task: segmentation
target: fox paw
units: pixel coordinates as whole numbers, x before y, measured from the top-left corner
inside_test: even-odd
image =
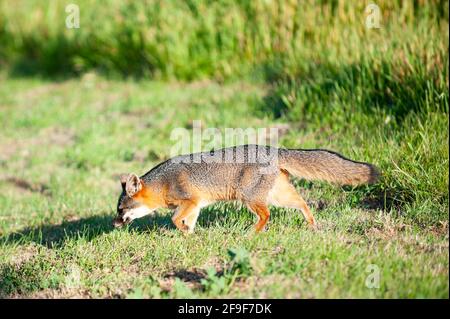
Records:
[[[188,225],[184,223],[178,223],[180,224],[176,224],[176,227],[181,231],[186,234],[190,234],[193,233],[193,228]]]

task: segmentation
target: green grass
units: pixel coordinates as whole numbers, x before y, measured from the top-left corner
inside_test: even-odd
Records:
[[[81,28],[73,31],[64,27],[66,2],[22,0],[12,6],[0,0],[0,247],[0,297],[158,297],[393,298],[449,298],[448,113],[449,108],[448,1],[377,1],[383,15],[381,29],[365,28],[364,2],[344,1],[212,1],[161,2],[112,1],[107,5],[80,0]],[[371,162],[381,169],[383,176],[378,184],[355,188],[339,187],[319,182],[295,181],[297,189],[310,204],[321,228],[314,232],[308,229],[299,212],[273,208],[268,232],[256,235],[250,230],[255,216],[237,204],[219,204],[203,209],[195,234],[186,237],[172,226],[170,212],[162,209],[156,217],[142,219],[125,229],[113,230],[112,223],[120,190],[119,173],[130,172],[141,174],[168,157],[174,142],[170,138],[174,128],[192,128],[193,120],[201,120],[204,128],[256,128],[283,127],[280,145],[292,148],[329,148],[356,160]],[[373,266],[379,270],[379,288],[367,288]]]
[[[322,1],[308,0],[301,1],[267,0],[245,1],[224,0],[216,1],[205,0],[167,1],[158,0],[132,1],[111,0],[106,5],[101,1],[80,0],[76,2],[80,10],[80,29],[67,29],[65,24],[68,14],[64,11],[68,3],[62,0],[17,0],[14,7],[5,0],[0,2],[0,67],[2,63],[14,74],[79,74],[93,69],[109,74],[131,75],[139,77],[173,78],[186,80],[212,78],[223,80],[247,74],[249,70],[255,70],[270,80],[286,75],[295,77],[308,70],[313,72],[311,61],[318,67],[330,63],[351,64],[363,58],[381,53],[380,57],[396,57],[391,63],[404,64],[403,74],[409,70],[408,54],[403,54],[411,49],[417,53],[427,52],[428,58],[424,64],[434,66],[443,62],[434,58],[435,49],[442,47],[440,36],[448,30],[448,0],[425,1],[376,0],[382,14],[381,29],[367,29],[365,23],[365,1],[339,0]],[[381,67],[377,62],[370,66]]]
[[[264,86],[239,82],[221,86],[211,81],[187,84],[140,81],[119,82],[89,75],[80,80],[57,82],[5,78],[0,86],[2,175],[0,182],[0,293],[5,297],[258,297],[339,297],[380,297],[448,297],[448,194],[439,183],[447,184],[448,156],[444,143],[448,136],[446,114],[432,112],[419,117],[412,117],[388,134],[375,125],[372,131],[349,125],[353,132],[334,132],[333,138],[312,129],[298,129],[294,121],[282,141],[282,145],[332,148],[356,159],[376,162],[386,176],[379,185],[355,189],[341,188],[321,183],[297,182],[298,189],[310,203],[322,228],[315,232],[308,229],[300,214],[294,210],[273,209],[269,231],[256,235],[251,232],[254,216],[243,208],[230,204],[219,204],[203,210],[195,234],[184,236],[172,226],[169,212],[164,210],[153,218],[145,218],[127,229],[115,230],[111,225],[120,188],[117,173],[133,171],[142,174],[169,154],[171,129],[175,127],[189,127],[193,119],[201,119],[207,127],[270,127],[285,120],[259,116],[264,98],[272,93]],[[380,288],[370,289],[365,286],[369,265],[376,265],[380,271]],[[396,201],[392,203],[381,198],[386,188]],[[425,201],[415,200],[428,197],[434,196]]]

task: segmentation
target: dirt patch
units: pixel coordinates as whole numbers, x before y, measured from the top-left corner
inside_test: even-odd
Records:
[[[64,217],[64,222],[66,222],[71,223],[80,221],[80,216],[73,214],[69,214],[65,216]]]
[[[327,208],[328,205],[326,201],[321,199],[317,200],[308,200],[307,202],[309,207],[315,210],[316,211],[321,211]]]
[[[266,292],[270,290],[266,288],[274,286],[285,287],[287,292],[283,298],[289,299],[294,298],[312,298],[315,296],[308,296],[304,295],[298,290],[301,285],[301,279],[298,278],[286,277],[284,275],[274,274],[262,277],[254,276],[247,278],[244,280],[237,280],[233,286],[233,288],[230,292],[229,296],[224,296],[224,298],[228,298],[234,295],[236,291],[239,291],[239,294],[250,295],[255,298],[274,298]]]
[[[217,274],[223,274],[226,266],[226,264],[224,261],[217,257],[212,257],[214,258],[210,258],[202,267],[202,269],[214,268],[215,269]]]
[[[146,109],[139,109],[125,110],[121,111],[120,115],[122,119],[126,119],[127,122],[133,123],[133,124],[136,128],[143,129],[147,129],[152,127],[153,126],[151,122],[149,121],[152,119],[152,115],[154,111],[150,108]]]
[[[439,237],[445,237],[448,241],[449,237],[449,222],[447,221],[440,221],[438,225],[432,226],[429,229],[430,232]]]
[[[275,255],[283,254],[285,251],[285,249],[282,245],[278,245],[276,246],[272,249],[271,254],[277,256]]]
[[[202,91],[206,89],[215,87],[220,88],[222,93],[225,91],[229,91],[232,93],[236,92],[249,91],[267,90],[268,88],[267,86],[259,84],[258,85],[245,82],[238,82],[230,84],[224,86],[220,81],[206,80],[198,80],[189,82],[175,81],[171,81],[170,84],[171,88],[176,89],[182,89],[195,90]]]
[[[29,261],[34,257],[37,255],[38,251],[37,247],[33,245],[29,246],[27,246],[22,248],[19,253],[16,254],[11,257],[10,263],[16,267],[19,267]]]
[[[47,140],[45,141],[49,144],[59,146],[68,146],[70,145],[74,142],[75,138],[75,134],[72,130],[63,128],[55,127],[51,127],[41,131],[41,136]]]
[[[207,278],[207,269],[211,268],[215,269],[216,275],[218,277],[224,276],[227,267],[224,261],[217,257],[211,258],[200,267],[195,267],[188,269],[178,269],[168,272],[164,275],[162,280],[159,280],[161,290],[169,293],[172,289],[176,279],[183,281],[185,285],[189,288],[193,290],[198,289],[202,289],[201,280]],[[236,280],[239,281],[240,279]]]
[[[191,289],[197,289],[201,288],[201,283],[200,283],[202,279],[206,278],[206,273],[204,270],[197,268],[193,268],[189,270],[185,269],[175,270],[168,273],[164,275],[164,279],[159,281],[160,286],[162,290],[167,292],[171,291],[176,279],[177,278],[181,280]]]
[[[50,197],[51,195],[51,191],[49,187],[45,184],[41,183],[33,183],[33,184],[23,179],[15,177],[9,177],[4,180],[8,183],[11,184],[20,189],[23,191],[27,191],[35,193],[39,193],[46,196]]]
[[[7,298],[14,299],[82,299],[91,298],[91,297],[88,291],[83,289],[69,289],[65,288],[59,289],[54,289],[48,288],[50,289],[45,289],[27,294],[15,293]]]
[[[407,225],[400,223],[395,223],[389,215],[375,216],[367,213],[359,215],[347,228],[347,233],[366,237],[370,240],[387,240],[395,237],[401,232],[405,232]]]
[[[23,139],[13,139],[0,143],[0,162],[10,160],[13,156],[18,155],[23,159],[28,158],[32,155],[30,149],[38,146],[43,150],[47,151],[49,147],[55,146],[60,147],[66,147],[72,145],[75,140],[75,135],[73,131],[69,129],[57,127],[49,127],[44,129],[43,129],[35,136]]]
[[[50,93],[54,93],[57,89],[62,87],[65,84],[61,83],[48,83],[50,84],[40,85],[38,86],[30,89],[26,91],[22,94],[24,100],[29,101],[33,101],[38,99],[45,95]]]
[[[2,161],[6,161],[9,159],[15,154],[16,154],[18,150],[18,146],[16,143],[10,142],[7,142],[0,144],[0,164]]]

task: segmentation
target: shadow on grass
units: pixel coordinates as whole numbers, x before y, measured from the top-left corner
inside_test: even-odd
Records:
[[[383,179],[373,185],[364,185],[356,187],[346,186],[342,186],[342,190],[348,194],[347,204],[351,207],[355,207],[370,211],[382,211],[385,213],[397,213],[403,210],[404,206],[414,202],[414,194],[411,190],[398,185],[395,187],[387,186]]]
[[[115,214],[101,215],[86,217],[75,220],[65,221],[59,224],[49,224],[32,227],[26,227],[20,230],[0,237],[0,245],[5,244],[11,244],[15,243],[20,244],[32,242],[51,248],[59,248],[64,246],[65,242],[72,239],[82,238],[84,240],[90,241],[100,235],[109,233],[113,231],[126,231],[147,232],[152,230],[175,229],[171,219],[173,212],[158,213],[150,217],[146,217],[136,220],[130,225],[121,229],[115,229],[112,224]],[[239,210],[239,215],[246,213],[232,205],[220,205],[220,207],[212,206],[201,213],[197,224],[204,228],[214,227],[217,223],[222,224],[228,224],[237,217],[236,211]],[[234,211],[231,215],[229,211],[230,207]]]
[[[72,221],[64,221],[60,224],[52,224],[33,227],[28,227],[13,233],[0,237],[0,244],[5,244],[33,242],[43,245],[49,248],[55,248],[62,247],[67,240],[79,238],[90,241],[100,235],[117,230],[112,226],[112,222],[115,215],[102,215],[83,218]],[[137,220],[127,228],[141,232],[146,231],[150,228],[162,227],[167,228],[172,224],[170,216],[162,215],[159,214],[149,218]]]
[[[67,241],[79,238],[85,240],[90,241],[100,235],[109,233],[113,231],[133,231],[141,233],[156,230],[176,229],[171,219],[173,212],[165,212],[163,213],[158,213],[150,217],[146,217],[136,220],[130,225],[122,229],[115,229],[112,224],[115,214],[101,215],[86,217],[75,220],[66,220],[59,224],[49,224],[32,227],[26,227],[16,232],[4,235],[0,237],[0,245],[17,244],[21,244],[33,242],[51,248],[61,248]],[[254,221],[254,215],[243,206],[229,203],[218,203],[202,210],[197,223],[198,227],[206,228],[215,227],[218,225],[236,225],[236,223],[241,223],[250,227]],[[326,205],[321,201],[310,203],[311,207],[318,211],[323,210]],[[271,217],[276,220],[278,215],[283,215],[287,213],[285,210],[281,209],[271,209],[272,213]]]

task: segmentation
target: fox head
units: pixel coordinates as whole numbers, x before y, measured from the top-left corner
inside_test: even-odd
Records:
[[[118,216],[114,219],[113,225],[116,227],[122,227],[123,225],[131,223],[134,219],[142,217],[151,213],[154,209],[149,208],[143,199],[146,197],[142,194],[145,190],[145,186],[142,180],[135,174],[125,174],[120,176],[120,180],[122,187],[122,192],[119,198],[117,206],[117,212]]]

